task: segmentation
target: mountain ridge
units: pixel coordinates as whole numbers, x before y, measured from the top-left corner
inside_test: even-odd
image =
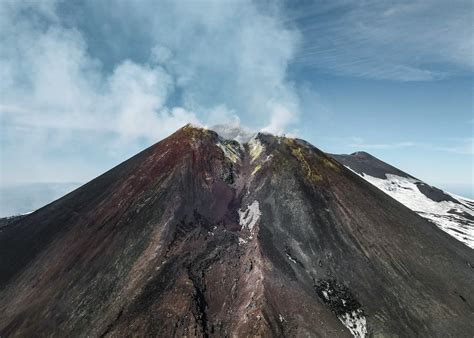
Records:
[[[349,155],[339,155],[331,154],[329,155],[367,181],[430,221],[441,229],[468,246],[474,249],[474,201],[445,192],[418,179],[380,160],[374,156],[364,152],[357,152]]]

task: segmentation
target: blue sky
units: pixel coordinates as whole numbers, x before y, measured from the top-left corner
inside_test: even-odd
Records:
[[[328,152],[345,153],[364,150],[440,188],[473,197],[473,71],[474,67],[473,6],[472,1],[280,1],[119,1],[2,0],[0,4],[0,97],[1,187],[30,183],[61,182],[86,182],[188,122],[210,125],[226,122],[239,123],[249,128],[299,136]]]

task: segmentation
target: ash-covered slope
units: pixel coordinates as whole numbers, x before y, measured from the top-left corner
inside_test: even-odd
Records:
[[[366,180],[380,189],[406,206],[432,222],[441,229],[468,246],[474,249],[474,201],[469,199],[447,193],[435,187],[431,186],[416,178],[388,164],[365,152],[358,152],[348,155],[329,155],[358,174]]]
[[[322,152],[303,141],[259,134],[247,144],[222,139],[215,132],[186,126],[169,137],[52,204],[2,227],[0,234],[0,336],[146,336],[351,336],[470,336],[474,330],[473,251],[430,224],[426,220],[380,191]]]

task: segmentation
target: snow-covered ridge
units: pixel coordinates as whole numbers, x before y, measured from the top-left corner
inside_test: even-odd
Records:
[[[430,221],[447,233],[468,246],[474,249],[474,201],[451,194],[459,203],[451,201],[444,201],[436,202],[426,196],[419,191],[418,184],[424,183],[412,178],[399,176],[391,174],[386,174],[386,179],[377,178],[363,173],[359,174],[346,165],[346,167],[363,178],[368,182],[375,186],[409,208]]]

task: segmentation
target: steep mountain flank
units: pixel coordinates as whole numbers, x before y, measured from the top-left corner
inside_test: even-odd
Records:
[[[33,213],[15,220],[0,228],[0,335],[5,336],[53,335],[108,336],[138,335],[169,336],[363,336],[367,335],[406,336],[470,336],[474,330],[473,251],[449,236],[415,213],[371,185],[333,159],[304,141],[260,134],[244,144],[222,138],[213,131],[188,126],[57,201]]]

